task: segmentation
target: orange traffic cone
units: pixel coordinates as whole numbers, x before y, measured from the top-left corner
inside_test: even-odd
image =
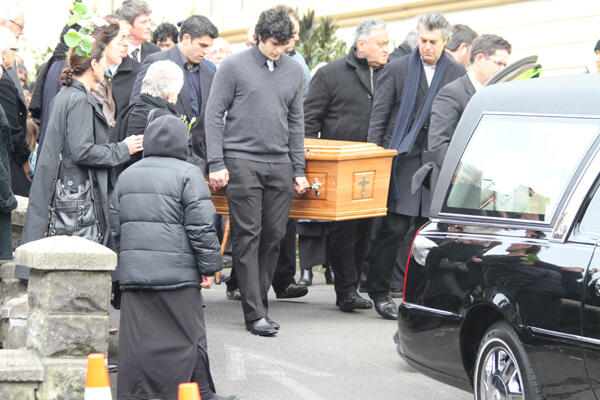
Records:
[[[178,391],[178,400],[201,400],[198,384],[194,382],[195,383],[183,383],[179,384]]]
[[[109,378],[105,355],[101,353],[88,354],[88,363],[84,400],[112,400],[112,396],[109,382]]]

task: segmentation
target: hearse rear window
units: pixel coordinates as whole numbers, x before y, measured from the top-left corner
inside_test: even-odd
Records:
[[[600,130],[600,121],[596,119],[538,116],[484,115],[469,142],[456,170],[446,196],[442,212],[550,222],[572,176]]]

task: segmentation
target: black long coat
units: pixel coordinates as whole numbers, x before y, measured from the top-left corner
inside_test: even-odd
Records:
[[[8,259],[12,258],[12,237],[11,210],[17,207],[17,201],[11,189],[10,160],[10,152],[11,144],[10,131],[6,114],[0,105],[0,259]]]
[[[137,76],[141,66],[141,64],[131,56],[127,56],[122,61],[112,79],[112,95],[116,105],[115,120],[117,119],[120,114],[128,105]],[[141,58],[142,63],[148,55],[161,51],[154,43],[148,42],[144,42],[141,46]]]
[[[378,89],[375,96],[369,127],[368,141],[385,147],[389,144],[399,110],[403,91],[409,68],[410,56],[406,56],[394,60],[386,65],[378,80]],[[423,156],[427,147],[428,120],[419,133],[410,152],[397,157],[395,170],[399,193],[399,199],[389,199],[388,204],[389,212],[410,216],[428,216],[430,201],[429,189],[423,187],[419,188],[414,194],[411,190],[412,178],[415,172],[427,161]],[[448,57],[448,65],[441,83],[440,88],[465,74],[466,70],[463,66],[455,62],[443,51],[442,57]],[[422,107],[429,88],[422,65],[413,118],[414,119]]]
[[[200,82],[200,92],[199,100],[201,104],[200,116],[194,125],[191,130],[193,149],[194,153],[206,161],[206,151],[205,128],[204,124],[205,110],[208,99],[211,86],[214,75],[214,71],[204,62],[200,62],[198,71]],[[184,70],[186,61],[177,44],[172,49],[151,54],[145,59],[138,73],[134,87],[131,95],[130,104],[136,103],[139,98],[143,79],[148,69],[152,63],[162,60],[170,60],[179,66]],[[191,102],[191,85],[189,84],[187,74],[184,73],[184,84],[178,96],[178,100],[175,107],[179,115],[186,115],[190,121],[193,114]]]
[[[126,143],[109,143],[109,130],[99,102],[79,81],[74,80],[72,86],[63,88],[54,99],[45,140],[44,149],[38,160],[31,191],[29,206],[22,237],[22,244],[45,237],[49,220],[48,207],[52,203],[55,190],[55,181],[59,164],[59,156],[63,143],[63,136],[66,137],[61,165],[60,179],[68,186],[82,184],[88,176],[88,168],[95,176],[95,189],[98,194],[105,228],[104,235],[108,235],[108,207],[109,169],[131,159]]]
[[[321,131],[321,138],[326,139],[356,141],[366,141],[373,98],[373,88],[371,84],[371,71],[366,59],[357,57],[354,46],[346,57],[336,60],[319,69],[311,81],[310,87],[304,103],[305,129],[305,137],[317,137],[318,132]],[[375,86],[381,69],[373,69],[373,86]]]
[[[27,197],[29,195],[30,183],[22,169],[22,165],[27,162],[30,152],[25,139],[27,110],[24,102],[19,95],[19,91],[15,85],[7,70],[3,68],[2,78],[0,80],[0,104],[4,110],[8,121],[12,145],[11,174],[13,192],[18,195]]]

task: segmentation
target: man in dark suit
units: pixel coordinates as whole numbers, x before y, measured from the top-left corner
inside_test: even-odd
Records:
[[[184,70],[184,85],[179,94],[175,107],[178,113],[186,116],[188,123],[195,119],[191,130],[193,153],[202,159],[199,163],[205,166],[206,152],[204,126],[204,113],[214,74],[213,70],[206,64],[202,62],[214,40],[218,35],[218,30],[207,17],[194,15],[187,18],[182,24],[180,29],[179,44],[166,51],[154,53],[147,57],[140,69],[131,95],[130,104],[136,103],[139,97],[142,81],[150,65],[156,61],[163,60],[171,60]]]
[[[312,80],[304,105],[305,121],[305,136],[317,138],[320,131],[322,139],[345,140],[365,143],[369,127],[368,123],[374,94],[378,88],[378,77],[388,60],[389,50],[389,41],[385,23],[375,19],[368,19],[361,22],[357,27],[354,44],[346,57],[334,61],[319,69]],[[364,259],[370,231],[370,219],[331,222],[328,248],[335,275],[334,285],[337,296],[337,304],[342,311],[372,308],[372,302],[363,298],[357,293],[358,271]]]
[[[411,194],[410,187],[413,174],[422,166],[432,103],[439,89],[464,74],[466,70],[443,52],[449,37],[451,26],[441,13],[430,13],[421,16],[418,21],[417,29],[419,38],[418,45],[409,57],[404,57],[391,61],[385,68],[379,78],[369,125],[368,141],[389,148],[398,150],[399,155],[394,159],[388,202],[388,215],[383,218],[381,227],[371,250],[370,265],[366,286],[369,296],[373,299],[376,311],[385,319],[396,319],[396,307],[390,295],[390,283],[392,270],[399,248],[407,252],[410,242],[406,236],[413,224],[420,226],[428,215],[430,194],[423,189]]]
[[[447,149],[457,125],[467,104],[476,91],[482,87],[493,75],[506,66],[511,52],[511,44],[497,35],[484,34],[473,41],[470,59],[470,66],[466,74],[445,86],[440,90],[433,103],[428,134],[428,156],[433,162],[429,183],[429,187],[433,193],[439,170],[442,165]],[[427,168],[422,174],[428,174]]]
[[[139,0],[125,0],[120,8],[114,13],[129,24],[129,41],[127,50],[128,56],[123,58],[121,63],[112,76],[112,95],[116,106],[115,121],[121,111],[125,109],[129,103],[135,81],[141,65],[147,56],[160,50],[156,45],[151,42],[151,30],[150,19],[151,9],[145,1]],[[122,25],[120,29],[125,29]]]
[[[450,38],[446,46],[445,51],[458,63],[466,67],[469,63],[473,40],[478,36],[476,32],[466,25],[460,24],[453,25],[453,30]]]
[[[131,25],[130,34],[129,54],[133,59],[139,63],[143,63],[146,57],[151,54],[160,50],[155,44],[151,42],[152,35],[151,24],[151,20],[150,16],[152,11],[148,4],[143,0],[125,0],[122,5],[115,13],[128,21]]]

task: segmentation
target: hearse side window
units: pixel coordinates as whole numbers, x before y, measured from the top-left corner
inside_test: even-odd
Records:
[[[584,203],[585,209],[579,225],[574,232],[574,239],[577,241],[582,241],[594,243],[598,243],[600,239],[600,178],[599,176],[591,191],[593,194],[591,198],[588,198],[587,204]]]
[[[464,152],[449,186],[442,211],[449,213],[532,220],[547,222],[551,220],[566,187],[599,131],[600,121],[596,119],[570,118],[542,116],[483,115]]]

